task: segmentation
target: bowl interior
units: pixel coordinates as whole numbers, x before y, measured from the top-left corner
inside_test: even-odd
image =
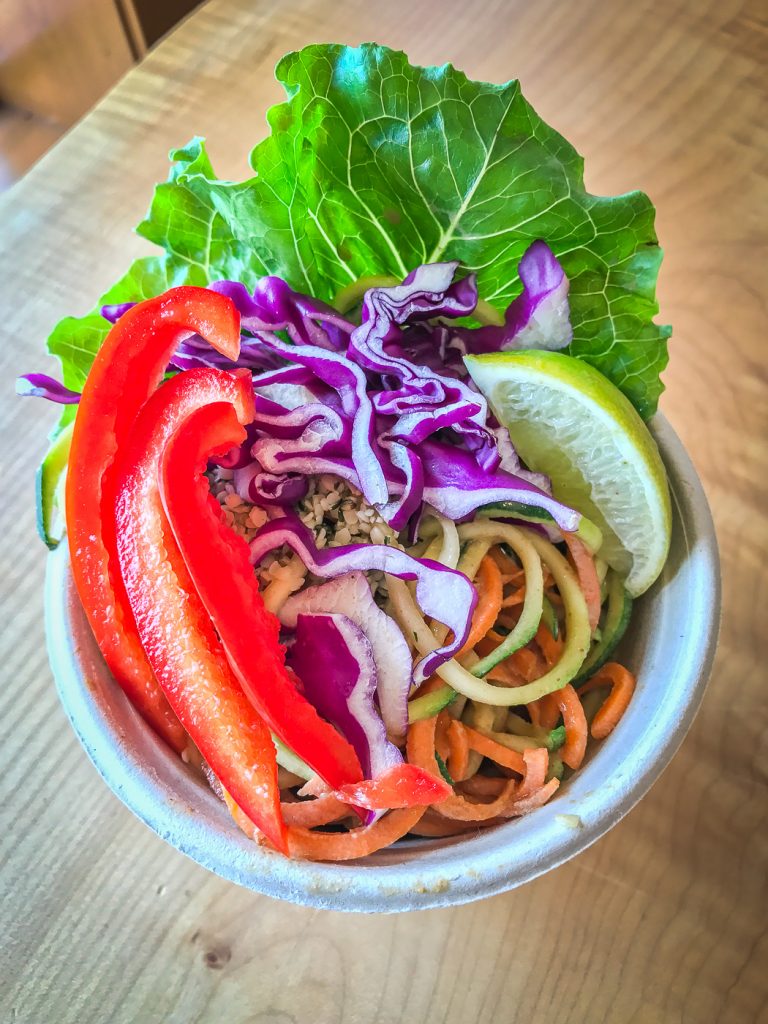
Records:
[[[636,604],[630,629],[622,644],[621,656],[638,675],[638,688],[627,712],[611,737],[591,747],[584,765],[551,802],[532,814],[473,835],[432,840],[406,840],[363,860],[334,865],[290,860],[253,844],[239,831],[226,810],[200,777],[171,753],[138,716],[108,672],[87,623],[72,582],[65,544],[50,557],[46,585],[46,629],[50,660],[62,704],[84,748],[107,784],[140,819],[175,847],[218,875],[257,891],[307,905],[339,910],[390,912],[456,904],[508,890],[562,863],[594,842],[631,809],[664,769],[687,731],[702,698],[717,639],[720,599],[717,545],[708,506],[694,468],[666,419],[657,415],[652,427],[668,470],[673,500],[673,532],[670,556],[661,578]]]

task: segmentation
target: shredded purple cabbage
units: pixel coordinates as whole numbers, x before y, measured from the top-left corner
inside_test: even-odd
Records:
[[[377,669],[370,643],[362,630],[345,615],[321,613],[302,614],[297,619],[295,641],[289,648],[287,662],[301,680],[303,692],[320,714],[334,724],[350,743],[359,757],[365,778],[371,779],[404,762],[399,750],[387,737],[385,726],[373,703],[377,682]],[[364,824],[371,825],[384,811],[366,810],[363,816]]]
[[[31,373],[17,377],[15,384],[16,395],[27,397],[31,396],[44,398],[58,404],[75,404],[79,402],[81,396],[79,392],[74,391],[68,388],[48,375],[37,373]]]
[[[538,348],[555,350],[566,347],[572,339],[568,298],[569,282],[557,258],[545,242],[537,240],[527,249],[517,268],[524,291],[507,308],[503,326],[488,326],[473,330],[460,330],[459,335],[465,346],[463,354],[476,354],[514,349]]]
[[[251,543],[251,561],[256,565],[272,550],[287,545],[298,555],[310,572],[321,578],[331,579],[353,571],[379,571],[416,583],[416,600],[424,614],[445,624],[453,632],[453,639],[424,657],[414,668],[414,680],[419,683],[433,673],[438,666],[453,657],[466,640],[477,599],[475,588],[465,575],[431,560],[414,558],[396,547],[364,543],[319,550],[312,533],[294,514],[290,513],[265,525]]]
[[[101,316],[113,324],[127,311],[137,304],[136,302],[125,302],[123,303],[102,305],[100,309]]]
[[[425,471],[424,490],[424,501],[453,521],[460,521],[470,516],[479,507],[504,501],[513,501],[525,505],[544,509],[551,515],[561,530],[570,532],[577,530],[581,516],[526,479],[497,469],[490,473],[480,470],[470,453],[455,446],[429,440],[419,446]]]
[[[334,473],[360,489],[366,499],[396,531],[418,520],[425,501],[452,519],[464,519],[486,503],[508,500],[547,509],[562,529],[576,528],[580,516],[552,498],[548,479],[523,467],[505,429],[496,421],[462,365],[465,352],[509,347],[537,332],[538,343],[546,347],[560,346],[568,341],[567,280],[549,247],[535,242],[519,263],[523,292],[508,309],[505,327],[482,328],[450,327],[443,320],[472,314],[478,299],[473,276],[455,282],[456,262],[418,266],[399,286],[369,289],[362,302],[362,323],[356,327],[325,306],[294,293],[275,278],[265,278],[251,297],[241,285],[216,284],[238,304],[245,329],[260,331],[259,340],[274,356],[303,374],[299,383],[311,391],[311,399],[282,400],[258,418],[258,434],[248,448],[258,468],[238,476],[238,492],[253,501],[260,492],[250,483],[269,473],[269,487],[275,490],[274,476]],[[257,394],[273,394],[264,388],[274,378],[268,373],[253,378]],[[269,332],[286,329],[295,344],[288,344]],[[345,350],[338,345],[339,335],[344,337]]]
[[[292,342],[298,345],[311,345],[330,350],[341,351],[346,348],[352,327],[335,309],[320,301],[294,291],[280,277],[268,276],[259,280],[252,296],[242,283],[230,281],[218,281],[210,285],[211,289],[230,298],[240,313],[242,328],[255,336],[262,332],[286,331]]]
[[[391,735],[400,738],[406,734],[408,717],[407,702],[413,679],[412,660],[409,648],[397,624],[378,607],[372,595],[370,586],[363,572],[356,571],[345,574],[322,584],[309,587],[289,597],[279,610],[278,617],[285,628],[294,630],[300,615],[324,613],[344,615],[365,633],[371,647],[376,667],[376,696],[384,724]]]
[[[219,464],[235,470],[235,487],[243,498],[258,504],[290,506],[307,494],[306,476],[330,472],[353,484],[396,531],[419,522],[425,503],[456,521],[467,517],[486,503],[512,501],[547,509],[561,529],[576,529],[580,515],[553,499],[548,479],[527,470],[520,462],[507,432],[494,418],[464,367],[463,355],[524,347],[561,348],[571,340],[567,278],[549,246],[537,240],[523,254],[518,269],[523,291],[506,310],[503,326],[467,327],[450,321],[474,314],[478,299],[474,274],[455,281],[456,262],[417,266],[399,286],[371,288],[362,299],[362,322],[356,326],[325,303],[295,291],[279,277],[262,277],[252,294],[238,281],[217,281],[210,288],[230,298],[240,312],[243,334],[238,362],[227,361],[196,334],[182,339],[168,369],[172,371],[204,366],[251,369],[257,398],[257,417],[242,448],[219,459]],[[80,396],[47,377],[31,374],[16,382],[20,393],[40,395],[56,402],[76,402]],[[113,324],[134,302],[102,306],[101,314]]]
[[[386,435],[387,439],[414,445],[439,430],[450,428],[475,455],[481,467],[490,470],[498,464],[498,454],[493,436],[486,425],[488,410],[484,397],[463,382],[412,362],[394,352],[390,346],[400,346],[406,324],[442,316],[457,317],[470,314],[478,303],[474,276],[452,283],[458,263],[422,265],[412,272],[399,287],[370,289],[363,300],[361,325],[353,331],[347,353],[348,358],[395,385],[377,393],[372,400],[377,413],[395,418]]]

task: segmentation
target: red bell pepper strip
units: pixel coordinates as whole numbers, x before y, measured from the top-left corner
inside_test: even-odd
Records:
[[[453,794],[453,788],[442,779],[413,764],[404,763],[392,767],[374,779],[340,787],[334,794],[341,802],[371,810],[384,810],[433,805],[440,802]]]
[[[212,449],[226,443],[228,421],[218,408],[211,407],[194,414],[188,429],[175,434],[164,453],[162,477],[162,497],[165,511],[180,551],[201,600],[213,622],[233,670],[248,698],[271,730],[333,788],[362,780],[362,769],[352,745],[323,718],[297,688],[295,677],[286,668],[284,651],[278,642],[279,622],[265,607],[249,557],[248,544],[224,523],[218,503],[210,495],[207,481],[203,474]],[[239,432],[229,438],[229,449],[238,444]]]
[[[254,414],[250,374],[234,375],[211,368],[184,372],[164,383],[142,408],[129,439],[117,455],[115,521],[117,529],[117,547],[124,583],[144,650],[169,703],[232,799],[277,848],[286,853],[286,836],[281,814],[275,748],[268,729],[249,701],[232,672],[209,617],[191,581],[165,515],[160,494],[160,472],[163,453],[176,430],[200,444],[197,423],[202,410],[215,413],[222,445],[211,442],[221,455],[246,438],[241,423],[249,423]],[[253,633],[251,642],[277,646],[277,638],[271,635],[264,639]],[[208,448],[212,433],[207,432],[205,442]],[[191,521],[195,510],[187,510]]]
[[[131,308],[112,327],[95,359],[84,386],[75,421],[66,481],[66,518],[73,577],[96,640],[113,675],[146,720],[178,751],[186,746],[185,734],[159,687],[139,641],[131,609],[119,573],[112,510],[114,506],[114,478],[112,466],[117,450],[124,444],[141,407],[158,386],[181,336],[191,331],[200,333],[220,352],[236,360],[240,342],[239,315],[229,299],[203,288],[179,287]]]

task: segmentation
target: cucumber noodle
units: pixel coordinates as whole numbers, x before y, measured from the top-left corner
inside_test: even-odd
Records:
[[[566,639],[559,661],[539,679],[525,685],[511,688],[492,684],[480,677],[501,659],[495,652],[467,669],[454,658],[438,667],[435,673],[457,692],[472,700],[501,707],[517,706],[527,704],[562,688],[573,678],[587,655],[591,638],[586,602],[578,582],[569,564],[552,543],[533,532],[490,521],[465,524],[457,528],[461,540],[482,541],[487,547],[477,560],[478,566],[489,545],[504,540],[519,554],[525,573],[526,597],[520,620],[501,646],[506,648],[504,658],[529,641],[538,627],[543,607],[543,580],[542,563],[548,568],[564,602]],[[412,637],[418,651],[424,656],[439,647],[439,641],[425,621],[406,584],[391,577],[386,578],[394,615],[407,637]]]
[[[525,600],[520,618],[514,629],[496,649],[472,667],[472,675],[482,678],[497,664],[533,639],[542,617],[544,593],[543,575],[541,559],[531,541],[522,530],[513,526],[493,523],[478,522],[461,526],[461,539],[480,537],[492,543],[506,543],[515,551],[522,565],[525,575]]]

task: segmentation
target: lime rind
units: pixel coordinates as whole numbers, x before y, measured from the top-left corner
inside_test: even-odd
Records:
[[[506,426],[521,457],[532,470],[549,475],[555,496],[596,522],[604,537],[599,553],[625,580],[630,595],[637,596],[649,588],[660,572],[668,553],[671,524],[671,507],[665,470],[655,443],[642,419],[622,393],[595,369],[581,360],[556,352],[522,351],[466,357],[467,368],[499,420]]]

